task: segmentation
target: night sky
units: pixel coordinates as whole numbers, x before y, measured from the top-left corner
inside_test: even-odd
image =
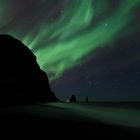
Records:
[[[140,0],[0,0],[0,33],[7,33],[12,35],[23,42],[26,45],[34,52],[37,57],[37,60],[41,67],[48,75],[52,88],[56,95],[58,97],[62,100],[67,100],[74,93],[79,101],[84,101],[87,95],[90,101],[140,101]]]

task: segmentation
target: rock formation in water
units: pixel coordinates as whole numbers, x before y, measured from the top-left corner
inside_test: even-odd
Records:
[[[88,100],[88,96],[86,96],[86,100],[87,104],[89,101]]]
[[[77,102],[77,101],[76,97],[73,93],[69,100],[69,102]]]

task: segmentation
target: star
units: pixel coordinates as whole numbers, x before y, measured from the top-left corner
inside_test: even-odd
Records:
[[[91,87],[92,83],[93,85],[92,81],[88,81],[88,83]]]

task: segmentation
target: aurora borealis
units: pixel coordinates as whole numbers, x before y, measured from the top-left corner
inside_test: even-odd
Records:
[[[110,99],[115,100],[123,99],[130,100],[140,99],[139,91],[140,91],[138,84],[140,83],[140,51],[139,47],[140,19],[139,21],[140,13],[140,0],[62,0],[8,0],[0,0],[0,33],[7,33],[12,35],[19,39],[33,51],[37,57],[38,62],[43,70],[47,72],[48,76],[57,95],[64,99],[73,93],[77,93],[77,96],[81,96],[80,99],[86,95],[90,96],[98,100]]]

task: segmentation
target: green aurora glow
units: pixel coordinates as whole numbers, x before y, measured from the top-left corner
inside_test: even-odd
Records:
[[[42,19],[42,21],[38,23],[37,22],[38,26],[33,26],[31,30],[25,33],[21,30],[25,28],[23,23],[23,28],[19,29],[20,28],[14,29],[16,28],[5,29],[7,33],[11,34],[17,38],[23,41],[29,48],[33,50],[42,69],[46,71],[51,80],[53,80],[60,77],[65,71],[85,62],[90,54],[94,55],[96,49],[100,47],[104,47],[108,44],[111,43],[119,38],[124,36],[128,33],[126,29],[132,21],[134,17],[133,14],[133,9],[140,4],[140,0],[125,0],[119,1],[117,6],[112,10],[110,10],[110,0],[104,0],[106,1],[98,0],[65,0],[60,12],[57,18],[50,20],[46,19]],[[4,15],[5,11],[9,5],[4,0],[0,0],[0,12],[3,13],[0,18],[2,22],[0,22],[0,30],[6,28],[16,17],[15,13],[10,19],[6,19]],[[134,28],[130,30],[133,34]],[[46,14],[50,12],[46,10]]]

